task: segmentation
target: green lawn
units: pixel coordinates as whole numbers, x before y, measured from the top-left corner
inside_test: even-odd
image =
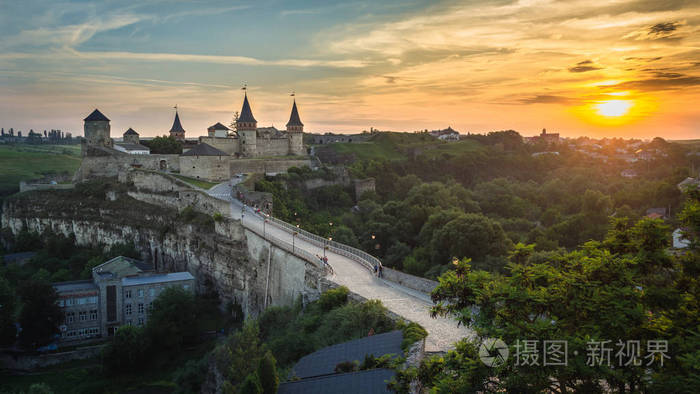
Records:
[[[81,161],[79,145],[30,145],[20,144],[18,145],[0,145],[0,195],[10,194],[19,190],[19,181],[35,179],[48,174],[72,174],[79,168]]]
[[[171,175],[185,182],[197,187],[207,190],[214,186],[218,184],[219,183],[214,183],[198,179],[187,177],[182,175],[172,174]]]

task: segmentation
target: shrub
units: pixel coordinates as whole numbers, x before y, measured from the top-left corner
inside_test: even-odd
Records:
[[[347,301],[349,291],[347,287],[342,286],[337,288],[329,290],[325,292],[321,295],[319,300],[319,304],[324,311],[329,311],[339,306],[344,305]]]
[[[353,372],[358,370],[358,366],[356,362],[352,361],[346,361],[337,364],[334,370],[337,373],[342,373]]]
[[[398,323],[398,328],[402,330],[403,332],[402,350],[407,351],[414,343],[427,337],[428,333],[424,328],[417,323],[413,322],[407,323],[403,321]]]

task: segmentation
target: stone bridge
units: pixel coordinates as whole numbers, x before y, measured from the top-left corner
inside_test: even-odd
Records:
[[[275,245],[315,264],[321,263],[316,255],[322,256],[326,247],[325,254],[332,269],[327,278],[336,284],[346,286],[350,291],[368,299],[378,299],[392,312],[407,320],[418,323],[428,331],[425,351],[430,352],[443,352],[453,348],[454,343],[465,337],[474,335],[472,331],[462,326],[458,326],[455,320],[448,318],[431,318],[429,311],[433,303],[428,294],[376,277],[373,272],[374,264],[381,264],[376,258],[360,250],[314,235],[287,223],[255,213],[250,207],[245,207],[230,195],[231,183],[222,183],[209,190],[208,194],[217,198],[230,201],[231,207],[230,216],[235,219],[240,219],[243,226],[262,236]]]

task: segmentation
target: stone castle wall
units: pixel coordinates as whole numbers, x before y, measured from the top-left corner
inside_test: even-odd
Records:
[[[231,156],[179,156],[180,172],[183,175],[198,179],[203,179],[208,181],[219,182],[231,179]]]
[[[240,151],[238,138],[207,137],[199,137],[199,141],[202,143],[206,143],[231,155],[235,155]]]
[[[257,156],[285,156],[289,155],[290,147],[290,140],[287,138],[276,138],[272,139],[258,138],[257,141]]]
[[[283,173],[292,167],[297,167],[310,166],[311,164],[310,159],[231,159],[231,174],[246,173]]]
[[[121,172],[126,171],[132,168],[140,168],[154,171],[159,170],[180,171],[180,156],[175,154],[169,155],[158,154],[150,155],[133,155],[111,150],[105,156],[87,156],[83,157],[81,165],[74,178],[75,181],[83,181],[95,177],[116,177]]]

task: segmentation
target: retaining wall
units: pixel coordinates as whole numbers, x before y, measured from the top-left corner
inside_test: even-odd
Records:
[[[396,283],[411,289],[425,293],[430,294],[432,291],[439,283],[435,281],[419,277],[405,273],[385,267],[383,267],[383,279]]]

